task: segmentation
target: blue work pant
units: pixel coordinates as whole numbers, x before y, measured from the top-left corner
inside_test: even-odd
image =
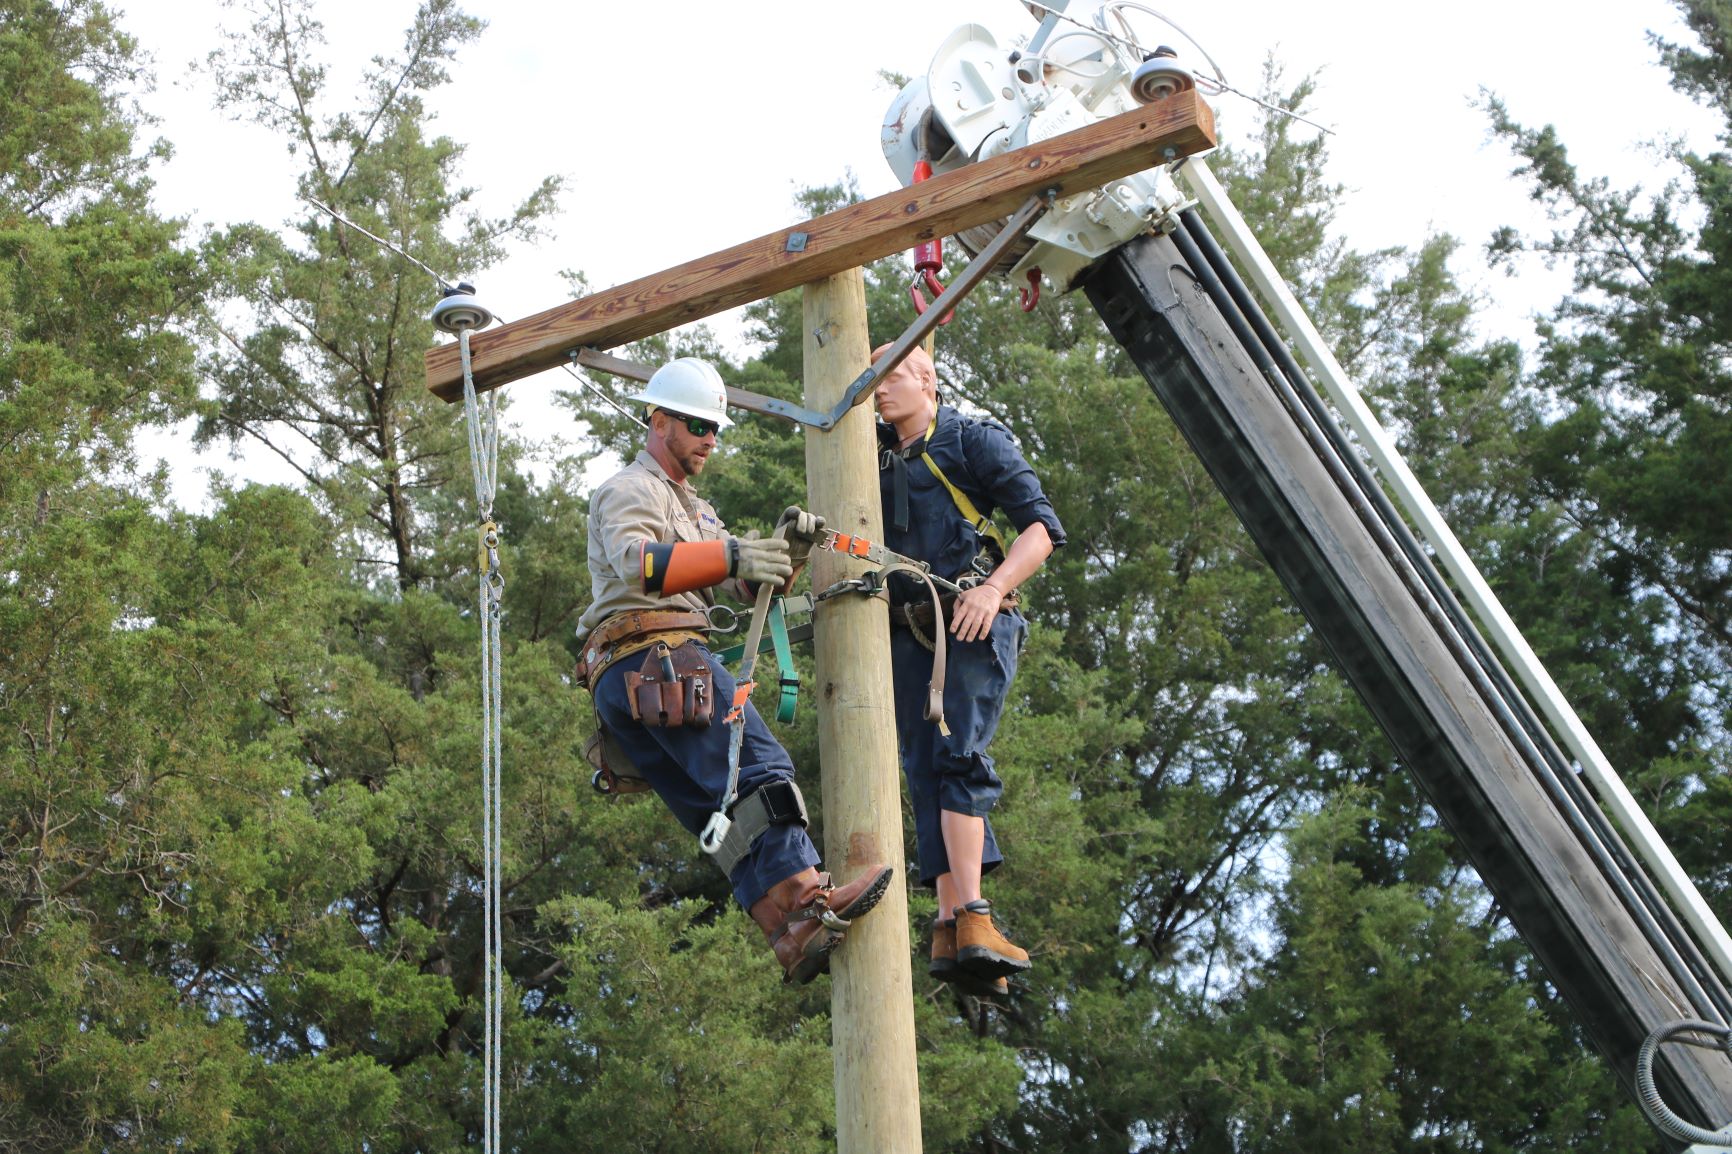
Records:
[[[892,627],[892,663],[899,748],[914,818],[921,883],[928,886],[951,869],[941,831],[941,810],[987,818],[981,872],[987,874],[1003,860],[988,816],[1003,792],[987,749],[995,733],[1026,636],[1027,622],[1019,613],[1001,613],[995,619],[990,638],[969,642],[952,641],[948,648],[944,706],[948,738],[923,716],[934,656],[907,628]]]
[[[727,782],[730,727],[723,723],[723,714],[733,698],[736,683],[727,669],[698,641],[688,641],[702,652],[714,678],[715,720],[707,727],[649,727],[633,720],[625,684],[626,673],[642,668],[644,654],[630,654],[607,668],[592,691],[601,721],[686,831],[698,837],[722,801]],[[798,825],[771,825],[729,876],[734,896],[747,911],[776,884],[819,863],[819,855],[805,829]],[[775,739],[750,702],[745,705],[745,724],[738,792],[742,799],[774,780],[793,780],[794,768],[786,752]]]

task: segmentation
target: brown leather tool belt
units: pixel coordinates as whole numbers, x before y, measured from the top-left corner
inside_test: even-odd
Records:
[[[933,629],[933,610],[929,598],[891,606],[891,621],[893,626],[907,628],[924,636],[931,636]],[[948,629],[952,620],[957,594],[947,593],[940,596],[944,619],[944,627]],[[1020,605],[1019,589],[1004,597],[998,610],[1001,614],[1015,611]]]
[[[688,640],[703,640],[710,628],[709,619],[704,613],[686,610],[628,610],[610,616],[593,630],[585,640],[583,650],[575,671],[577,681],[587,689],[593,686],[605,670],[620,658],[649,647],[660,641],[674,648]]]

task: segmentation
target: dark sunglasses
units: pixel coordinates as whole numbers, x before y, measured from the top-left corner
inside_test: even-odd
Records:
[[[701,439],[712,434],[719,436],[720,429],[717,422],[687,416],[668,410],[661,410],[672,419],[683,424],[687,431],[693,436]]]

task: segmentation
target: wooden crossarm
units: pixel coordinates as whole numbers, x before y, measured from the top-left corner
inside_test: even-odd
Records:
[[[1212,111],[1193,90],[782,230],[641,279],[575,300],[470,337],[476,389],[485,391],[555,366],[580,346],[606,350],[868,263],[924,240],[950,235],[1009,215],[1033,193],[1055,187],[1061,196],[1088,190],[1170,160],[1207,151],[1216,144]],[[462,371],[456,343],[431,347],[424,358],[428,388],[448,402],[462,399]]]

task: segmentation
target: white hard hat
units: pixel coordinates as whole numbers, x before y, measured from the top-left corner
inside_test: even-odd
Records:
[[[714,421],[721,428],[731,427],[733,423],[726,414],[727,397],[725,385],[716,369],[706,361],[695,357],[683,357],[671,361],[656,371],[641,391],[630,398],[650,406],[692,417]]]

